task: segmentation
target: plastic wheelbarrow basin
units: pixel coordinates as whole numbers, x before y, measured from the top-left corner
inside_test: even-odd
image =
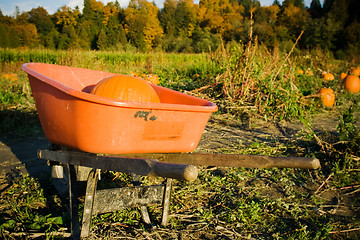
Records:
[[[190,152],[196,149],[211,113],[217,111],[217,106],[209,101],[178,92],[173,90],[152,84],[151,85],[159,96],[160,103],[146,103],[127,101],[122,101],[94,95],[89,93],[93,86],[106,77],[114,75],[114,73],[42,63],[26,63],[21,67],[28,75],[29,80],[42,128],[47,138],[51,143],[71,147],[85,152],[110,154],[172,152]]]

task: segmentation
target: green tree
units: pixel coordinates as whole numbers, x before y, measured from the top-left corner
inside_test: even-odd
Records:
[[[354,22],[346,28],[345,33],[346,46],[347,46],[346,52],[347,52],[349,56],[353,57],[357,57],[357,60],[359,60],[360,52],[360,23],[356,22]]]
[[[329,12],[332,7],[332,5],[334,1],[335,0],[324,0],[323,4],[323,8],[324,12],[325,13]]]
[[[4,24],[0,24],[0,46],[1,48],[5,48],[10,47],[10,42],[8,30],[8,26]]]
[[[106,29],[106,33],[108,45],[108,47],[111,47],[124,46],[126,43],[127,42],[125,33],[124,29],[122,25],[119,21],[118,15],[113,15],[109,20],[108,25]]]
[[[319,47],[323,49],[328,49],[333,48],[333,45],[332,40],[334,37],[335,32],[331,31],[331,29],[326,25],[330,23],[328,20],[327,22],[325,18],[317,18],[310,21],[308,22],[306,26],[306,30],[304,33],[300,42],[303,48],[312,48]]]
[[[37,7],[39,8],[33,8],[29,13],[29,17],[28,21],[36,26],[40,41],[43,46],[52,48],[54,47],[53,30],[55,27],[53,22],[52,21],[50,16],[47,11],[43,8],[41,7]]]
[[[277,19],[277,15],[280,11],[280,9],[278,5],[272,5],[268,7],[262,7],[256,10],[254,15],[254,19],[253,34],[257,36],[258,37],[258,41],[264,44],[268,47],[272,47],[275,45],[276,39],[276,35],[274,31],[274,29],[276,25]]]
[[[339,24],[341,28],[343,28],[349,19],[349,9],[351,1],[352,0],[334,0],[332,3],[330,11],[328,13],[327,17],[333,20]]]
[[[82,46],[90,45],[91,50],[92,49],[97,49],[97,39],[101,29],[105,28],[105,23],[107,23],[107,21],[105,17],[104,16],[104,8],[105,8],[102,2],[94,0],[84,0],[84,5],[82,17],[79,20],[79,25],[82,25],[83,22],[87,22],[83,24],[87,27],[87,34],[85,34],[82,30],[78,28],[78,32],[85,36],[86,35],[89,43],[87,44],[81,43]],[[112,14],[111,9],[107,12],[111,15]]]
[[[309,12],[312,18],[318,18],[322,16],[322,9],[321,5],[320,0],[312,0],[312,1],[310,5]]]
[[[283,4],[281,11],[279,14],[278,20],[278,24],[287,28],[290,36],[290,40],[295,41],[296,39],[299,35],[302,30],[305,30],[306,23],[310,20],[310,15],[306,10],[296,6],[292,4],[287,5],[287,6]]]
[[[170,36],[176,35],[176,29],[175,31],[176,21],[175,13],[177,5],[177,4],[176,0],[165,0],[164,5],[164,7],[160,10],[159,15],[159,17],[160,23],[163,29],[165,34],[169,37]]]
[[[62,31],[63,26],[64,27],[73,26],[73,27],[77,25],[77,20],[78,16],[80,13],[76,10],[74,10],[67,6],[63,6],[54,14],[55,20],[56,18],[56,23]]]
[[[83,21],[80,21],[77,26],[77,35],[79,39],[79,46],[80,48],[89,50],[92,46],[92,42],[93,38],[90,34],[91,34],[91,21],[87,20]]]
[[[298,7],[302,9],[306,8],[305,7],[304,0],[284,0],[282,4],[282,7],[289,7],[291,5]]]
[[[192,0],[180,0],[177,5],[176,10],[175,8],[176,29],[177,32],[186,34],[186,36],[191,37],[194,30],[198,23],[197,12],[197,7],[193,2]]]
[[[104,30],[102,28],[98,36],[97,43],[97,48],[100,50],[104,50],[108,48],[108,46],[107,35],[106,35]]]
[[[257,0],[238,0],[239,4],[243,6],[244,7],[244,11],[246,15],[246,17],[250,17],[250,11],[255,8],[260,8],[261,6],[260,2]]]
[[[9,27],[9,34],[10,48],[16,48],[22,46],[21,43],[21,41],[19,33],[16,29],[15,27]]]
[[[51,31],[54,26],[53,21],[52,23],[51,18],[47,11],[42,7],[37,7],[39,8],[34,8],[30,10],[29,15],[28,21],[31,23],[35,24],[36,27],[39,34],[43,34],[45,35]]]
[[[280,0],[274,0],[272,4],[273,5],[278,5],[276,6],[281,7],[281,5],[279,1]]]
[[[131,43],[132,43],[138,48],[143,50],[152,48],[157,44],[163,35],[163,30],[161,27],[158,17],[159,10],[156,5],[145,0],[131,0],[127,9],[125,9],[125,30]]]
[[[277,22],[278,15],[280,11],[280,7],[277,5],[272,5],[268,7],[262,7],[257,9],[254,14],[254,19],[255,23],[262,23],[266,22],[267,23],[271,26],[275,26]]]
[[[35,25],[30,23],[26,23],[28,24],[16,24],[12,26],[10,26],[9,32],[11,47],[17,47],[22,46],[33,47],[37,46],[38,42],[38,37],[37,30]]]
[[[192,46],[194,50],[196,53],[209,52],[216,50],[220,45],[221,41],[219,37],[216,35],[211,33],[210,31],[201,29],[200,27],[199,27],[194,30],[192,37]]]
[[[60,35],[58,31],[54,28],[51,31],[42,37],[43,45],[44,47],[48,48],[53,49],[57,48],[59,36]]]

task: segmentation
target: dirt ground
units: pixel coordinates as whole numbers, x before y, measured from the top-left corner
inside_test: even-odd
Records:
[[[211,152],[221,148],[230,148],[236,145],[248,146],[255,142],[267,142],[271,143],[275,140],[280,142],[293,141],[297,140],[297,133],[303,130],[304,126],[299,122],[288,122],[274,123],[257,120],[252,122],[243,123],[225,116],[213,116],[209,121],[198,147],[196,151],[203,152]],[[37,159],[37,149],[49,149],[50,143],[46,140],[45,136],[27,137],[22,138],[9,134],[0,138],[0,193],[7,188],[6,178],[10,176],[15,176],[21,173],[26,173],[36,178],[46,176],[50,177],[51,168],[47,166],[46,161]],[[313,131],[326,131],[335,133],[337,122],[335,118],[329,118],[327,114],[319,114],[312,122]],[[259,180],[253,184],[265,184]],[[193,233],[189,235],[196,237]],[[329,200],[333,197],[329,195]],[[173,234],[169,231],[167,234]],[[186,236],[182,236],[187,240]]]

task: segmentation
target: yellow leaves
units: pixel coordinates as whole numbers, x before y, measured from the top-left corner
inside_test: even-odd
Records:
[[[263,8],[267,14],[269,21],[273,22],[274,23],[276,22],[278,15],[278,14],[280,11],[280,7],[277,5],[270,5],[272,6],[264,7]]]
[[[143,30],[144,36],[144,41],[148,43],[148,47],[151,48],[153,44],[153,42],[156,38],[161,36],[163,35],[163,31],[158,20],[156,19],[151,19],[154,21],[159,23],[157,24],[156,24],[148,20]]]
[[[302,9],[298,7],[293,4],[290,4],[284,8],[282,12],[279,12],[278,18],[280,19],[276,22],[281,26],[284,26],[292,30],[299,29],[303,29],[305,24],[308,20],[310,18],[310,14],[308,13],[306,9]]]
[[[60,8],[54,15],[56,19],[56,24],[66,26],[76,26],[77,22],[77,17],[80,13],[76,10],[72,10],[71,8],[67,6],[64,6]]]
[[[109,19],[113,16],[118,13],[118,11],[116,7],[117,6],[115,6],[111,4],[108,4],[102,9],[104,14],[104,18],[103,23],[106,25],[108,25]]]
[[[164,3],[164,8],[171,7],[175,9],[177,4],[177,1],[175,0],[165,0]]]
[[[272,5],[264,8],[266,9],[270,12],[271,12],[273,17],[275,18],[278,13],[280,12],[280,8],[279,6],[275,4],[276,5]]]
[[[91,0],[90,0],[90,4],[91,8],[93,11],[97,11],[99,12],[103,10],[104,6],[102,2],[101,1]]]
[[[207,22],[209,28],[218,33],[222,34],[223,32],[231,30],[234,26],[234,24],[239,24],[243,19],[244,7],[236,1],[222,0],[223,1],[217,0],[209,0],[205,1],[200,1],[198,13],[199,19],[204,22]]]
[[[300,8],[295,6],[292,4],[291,4],[287,7],[285,7],[284,11],[284,15],[290,18],[293,17],[300,12],[301,9]]]
[[[191,23],[190,22],[186,30],[187,32],[188,37],[191,37],[194,30],[195,30],[195,26]]]
[[[155,39],[159,38],[163,36],[163,30],[161,26],[158,18],[158,14],[159,10],[157,6],[147,1],[143,0],[131,0],[129,7],[125,11],[125,22],[126,20],[125,29],[126,33],[131,30],[134,31],[142,32],[144,37],[144,41],[147,43],[147,47],[150,48],[153,46]]]
[[[31,23],[28,23],[24,24],[11,26],[12,31],[16,32],[16,34],[20,39],[21,44],[25,46],[29,46],[33,45],[37,43],[38,39],[37,29],[35,25]]]
[[[202,6],[201,5],[198,9],[198,17],[200,20],[204,20],[206,16],[207,11],[208,9],[206,7]]]

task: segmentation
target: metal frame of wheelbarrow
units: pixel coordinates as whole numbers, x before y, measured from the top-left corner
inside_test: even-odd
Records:
[[[206,166],[237,167],[258,168],[270,168],[274,167],[285,168],[293,168],[316,169],[320,166],[319,160],[314,158],[288,157],[277,157],[258,155],[224,154],[180,153],[130,154],[114,156],[100,155],[69,150],[60,150],[56,151],[48,150],[38,150],[38,157],[52,162],[65,164],[68,174],[68,184],[71,224],[71,234],[74,239],[84,238],[90,235],[91,221],[93,215],[107,212],[111,212],[130,207],[140,207],[143,219],[145,223],[150,224],[151,223],[146,206],[162,204],[163,208],[162,219],[162,225],[167,225],[170,200],[172,179],[191,181],[196,179],[198,175],[198,169],[193,165]],[[100,169],[132,174],[134,186],[132,187],[97,190],[97,185]],[[81,232],[78,214],[78,194],[77,173],[75,168],[79,166],[88,168],[84,208]],[[139,180],[139,176],[150,176],[148,175],[163,177],[166,179],[162,185],[140,186]]]

